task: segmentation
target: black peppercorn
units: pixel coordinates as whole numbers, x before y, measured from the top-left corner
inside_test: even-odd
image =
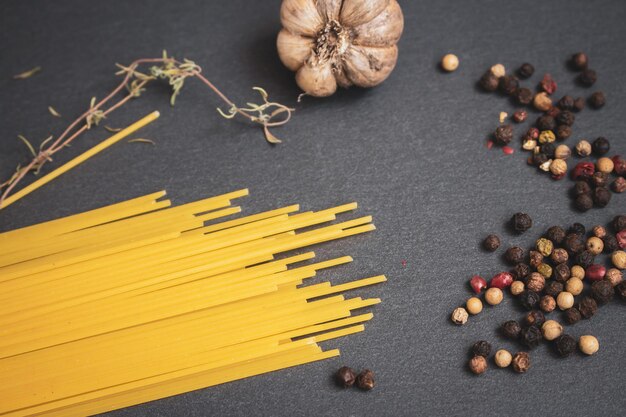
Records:
[[[523,262],[525,255],[524,249],[518,246],[514,246],[507,249],[504,256],[506,260],[509,264],[515,265]]]
[[[535,268],[536,268],[541,264],[543,263],[544,256],[539,252],[537,251],[531,250],[529,253],[529,261],[531,266]]]
[[[568,233],[572,233],[580,236],[584,236],[586,233],[586,229],[584,225],[580,223],[574,223],[568,228]]]
[[[567,139],[571,136],[572,132],[572,128],[570,126],[566,125],[559,125],[556,130],[555,133],[556,139],[562,141]]]
[[[545,294],[549,295],[555,298],[559,295],[558,294],[564,290],[564,286],[562,282],[556,281],[552,281],[552,280],[547,282],[545,288],[544,286],[544,290]]]
[[[612,195],[611,191],[604,187],[597,187],[593,193],[593,200],[595,205],[602,208],[607,206],[611,199]]]
[[[578,80],[583,86],[588,87],[592,86],[597,80],[597,75],[595,71],[591,69],[586,69],[579,75]]]
[[[614,217],[611,223],[612,227],[618,232],[621,231],[626,230],[626,215],[619,215]]]
[[[588,250],[584,250],[576,255],[575,259],[575,263],[586,269],[587,268],[594,262],[595,258],[595,257],[592,252]]]
[[[555,283],[560,283],[565,282],[570,278],[571,274],[571,273],[570,269],[566,263],[562,263],[557,265],[556,265],[554,269],[554,277],[557,282]]]
[[[602,156],[608,153],[610,149],[610,144],[608,140],[604,137],[597,137],[592,144],[592,149],[594,154],[598,156]]]
[[[572,56],[571,62],[572,68],[576,70],[581,71],[586,69],[588,64],[588,59],[587,55],[581,52],[578,52]]]
[[[562,227],[558,226],[553,226],[548,229],[545,236],[555,244],[560,245],[563,241],[566,235],[566,232]]]
[[[536,127],[541,131],[550,130],[554,130],[556,127],[556,121],[552,116],[546,115],[541,115],[536,121]]]
[[[566,237],[564,241],[564,245],[570,254],[576,254],[582,252],[585,248],[585,243],[581,236],[577,234],[573,233],[569,233]]]
[[[606,187],[607,184],[609,180],[609,176],[607,173],[599,171],[595,171],[591,179],[592,183],[597,187]]]
[[[541,152],[533,154],[532,158],[532,162],[534,166],[539,166],[548,161],[548,159],[549,159],[547,155]]]
[[[576,197],[574,203],[578,211],[585,212],[592,208],[594,203],[593,199],[590,195],[586,194],[581,194]]]
[[[581,97],[579,97],[574,100],[574,102],[573,111],[578,112],[582,111],[585,107],[585,99]]]
[[[542,338],[542,333],[539,327],[533,325],[523,328],[520,333],[520,341],[526,346],[531,349],[538,346]]]
[[[529,312],[528,312],[525,317],[524,319],[525,323],[528,327],[532,326],[536,326],[539,328],[542,326],[545,321],[545,316],[543,312],[539,310],[533,310]]]
[[[522,281],[529,275],[531,271],[530,266],[524,263],[519,263],[515,266],[514,271],[514,273],[517,280],[522,280]]]
[[[583,318],[588,319],[592,317],[596,313],[598,308],[597,303],[593,298],[589,297],[584,297],[579,303],[577,307]]]
[[[626,280],[621,282],[615,287],[615,290],[617,294],[620,298],[622,300],[626,300]]]
[[[475,356],[480,356],[487,357],[490,355],[492,347],[490,343],[486,341],[479,341],[473,344],[472,351]]]
[[[524,87],[517,89],[516,98],[518,103],[523,105],[527,105],[531,103],[533,100],[533,96],[534,98],[533,92],[529,89]]]
[[[572,354],[576,349],[577,345],[576,340],[572,337],[566,334],[560,336],[556,339],[554,344],[557,354],[562,357],[566,357]]]
[[[527,291],[522,292],[519,296],[520,301],[523,307],[527,309],[527,310],[531,310],[536,307],[540,300],[540,296],[536,292],[527,290]]]
[[[499,247],[501,242],[500,243],[500,239],[497,235],[493,234],[489,234],[484,240],[483,243],[483,247],[488,251],[492,252],[496,251]]]
[[[598,92],[594,92],[589,98],[589,103],[591,107],[595,109],[599,109],[603,107],[604,106],[606,102],[606,98],[603,92],[599,91]]]
[[[499,80],[491,71],[487,71],[481,78],[479,82],[480,86],[486,91],[491,92],[493,92],[497,90],[499,84]]]
[[[374,388],[375,384],[374,375],[371,370],[366,369],[361,372],[357,377],[356,384],[359,389],[368,391]]]
[[[521,331],[521,327],[519,323],[513,319],[502,324],[501,329],[502,333],[507,337],[512,339],[516,339],[518,338]]]
[[[569,324],[574,324],[581,320],[582,317],[578,309],[574,307],[573,307],[571,308],[570,308],[565,311],[565,315],[566,319]]]
[[[615,236],[611,234],[608,234],[602,239],[604,244],[604,248],[603,252],[606,253],[611,253],[619,249],[619,244]]]
[[[522,79],[526,79],[531,77],[534,73],[535,69],[534,70],[534,66],[529,63],[523,63],[517,71],[518,76]]]
[[[532,218],[527,214],[522,212],[514,214],[512,218],[512,222],[513,228],[517,233],[523,233],[532,227]]]
[[[356,373],[350,368],[346,366],[343,366],[336,372],[335,379],[338,385],[344,388],[350,387],[355,384],[356,378]]]
[[[591,295],[597,302],[601,304],[605,304],[612,300],[615,292],[613,286],[610,281],[606,280],[601,280],[593,283],[591,287]]]
[[[592,190],[588,182],[584,181],[577,181],[574,190],[576,195],[580,195],[585,194],[590,195],[592,191]]]
[[[550,159],[554,158],[555,154],[556,146],[552,143],[546,143],[542,145],[541,146],[541,153],[545,154],[549,159]]]
[[[562,110],[572,110],[574,107],[574,100],[573,96],[565,95],[557,102],[557,106]]]
[[[561,125],[565,125],[569,126],[573,125],[575,120],[575,116],[571,111],[565,110],[561,112],[560,112],[556,119],[557,123]]]
[[[510,125],[502,125],[497,128],[494,133],[494,137],[497,143],[505,145],[511,142],[513,135],[513,127]]]
[[[506,75],[502,77],[501,76],[499,84],[499,88],[504,94],[508,95],[512,95],[516,93],[519,86],[519,82],[517,78],[513,75]]]

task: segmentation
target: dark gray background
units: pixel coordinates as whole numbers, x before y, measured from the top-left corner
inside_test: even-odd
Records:
[[[389,79],[377,89],[341,91],[327,100],[304,99],[290,124],[274,132],[285,141],[280,147],[266,144],[261,131],[242,122],[226,122],[214,111],[219,101],[199,83],[189,80],[174,109],[169,107],[167,86],[155,86],[145,96],[112,115],[106,124],[121,127],[158,108],[163,117],[134,136],[153,139],[157,146],[121,143],[0,213],[1,231],[93,208],[165,188],[177,203],[249,186],[252,196],[242,201],[246,214],[299,201],[305,209],[319,209],[356,199],[362,214],[373,214],[378,229],[375,233],[317,247],[318,258],[353,254],[355,263],[320,275],[334,282],[385,273],[390,282],[357,295],[379,296],[383,299],[365,333],[323,345],[342,349],[340,358],[264,375],[115,412],[111,416],[263,415],[267,416],[334,415],[619,415],[625,410],[623,306],[613,303],[592,319],[567,330],[575,336],[591,333],[600,339],[601,350],[595,357],[558,360],[545,345],[532,352],[533,369],[523,376],[494,368],[478,379],[465,370],[468,348],[476,339],[491,339],[495,347],[518,348],[496,336],[498,323],[521,314],[508,298],[498,308],[489,308],[462,328],[448,322],[449,313],[468,296],[466,280],[476,272],[489,276],[504,268],[498,255],[481,253],[478,242],[488,232],[502,233],[504,244],[530,244],[548,225],[581,221],[589,226],[606,222],[624,208],[624,196],[615,196],[609,207],[580,215],[571,210],[567,190],[572,181],[555,182],[526,166],[522,152],[509,156],[485,148],[485,136],[497,126],[499,112],[515,110],[506,99],[476,91],[475,82],[486,68],[499,61],[512,69],[527,60],[537,67],[534,85],[545,71],[552,73],[559,82],[559,93],[590,94],[575,86],[564,61],[577,50],[587,51],[600,76],[596,87],[608,92],[608,105],[600,111],[585,111],[578,116],[570,144],[583,137],[608,136],[617,152],[626,153],[624,144],[626,5],[625,1],[402,1],[406,21],[397,68]],[[177,57],[188,57],[203,66],[205,74],[238,103],[254,98],[251,86],[264,86],[276,100],[293,105],[299,92],[291,74],[281,66],[274,47],[280,1],[73,1],[3,1],[0,5],[0,111],[3,135],[0,141],[0,174],[5,178],[28,154],[15,137],[19,132],[36,142],[60,130],[86,107],[92,95],[101,97],[115,85],[113,63],[160,55],[163,47]],[[374,369],[379,383],[373,392],[341,391],[332,385],[330,375],[343,364]],[[537,225],[525,236],[513,237],[505,231],[505,221],[516,211],[528,211]],[[55,158],[55,166],[108,136],[105,130],[93,130]],[[461,58],[460,70],[445,75],[436,68],[439,57],[452,50]],[[38,65],[43,72],[25,81],[12,81],[12,75]],[[49,104],[67,117],[60,121],[47,113]]]

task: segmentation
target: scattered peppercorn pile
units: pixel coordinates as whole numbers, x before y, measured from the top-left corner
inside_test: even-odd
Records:
[[[516,123],[522,123],[526,121],[532,108],[542,113],[521,137],[521,148],[532,153],[526,162],[542,171],[549,173],[554,180],[562,180],[568,174],[568,159],[574,154],[581,158],[595,157],[595,161],[587,159],[577,163],[571,171],[571,177],[576,183],[572,193],[575,207],[581,211],[586,211],[594,207],[602,208],[609,204],[613,193],[623,193],[626,189],[626,160],[617,154],[609,158],[610,142],[603,136],[591,141],[580,139],[573,149],[564,142],[572,136],[576,114],[582,111],[588,102],[590,107],[597,110],[603,107],[606,102],[605,94],[600,91],[593,92],[587,98],[564,95],[557,100],[552,99],[557,90],[557,83],[550,74],[544,74],[535,91],[520,84],[520,80],[526,80],[533,76],[535,68],[527,62],[517,69],[516,74],[507,74],[504,66],[500,63],[493,66],[479,79],[479,85],[487,92],[499,92],[505,96],[509,96],[518,104],[525,107],[514,112],[511,119]],[[592,87],[598,78],[596,72],[589,68],[589,60],[585,53],[576,53],[570,60],[571,68],[578,73],[577,83],[584,87]],[[506,123],[506,112],[504,117],[500,117],[501,125],[497,127],[488,143],[489,149],[494,144],[501,145],[504,153],[511,154],[515,151],[510,145],[514,137],[514,126]]]
[[[506,288],[528,312],[521,320],[509,320],[499,327],[504,336],[518,341],[527,349],[533,349],[543,341],[550,342],[558,355],[565,357],[574,352],[577,346],[581,352],[590,355],[598,351],[600,342],[592,335],[581,336],[578,341],[564,332],[563,324],[572,325],[583,319],[590,319],[597,313],[598,308],[616,298],[626,301],[626,281],[622,278],[626,266],[626,215],[619,215],[614,218],[607,227],[599,225],[588,231],[583,224],[575,223],[567,229],[560,226],[552,226],[527,250],[518,246],[511,246],[504,251],[504,258],[513,270],[497,273],[489,282],[480,276],[473,276],[468,283],[476,295],[467,299],[465,307],[455,308],[450,319],[456,324],[465,324],[471,315],[479,314],[483,310],[482,295],[486,303],[492,306],[501,304]],[[499,350],[494,358],[498,367],[506,367],[512,363],[516,372],[525,372],[531,364],[527,351],[511,355],[508,351]],[[491,344],[482,340],[474,345],[469,365],[471,372],[481,375],[487,368],[486,360],[491,352]],[[516,213],[511,220],[512,229],[519,234],[524,233],[532,227],[532,219],[526,213]],[[496,252],[501,246],[501,238],[491,233],[483,240],[483,246],[487,251]],[[546,315],[561,310],[561,316],[546,320]]]

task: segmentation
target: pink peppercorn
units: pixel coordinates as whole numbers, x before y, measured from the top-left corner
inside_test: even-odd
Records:
[[[621,231],[616,234],[616,239],[620,248],[622,249],[626,249],[626,229]]]
[[[555,92],[557,88],[557,84],[556,83],[550,74],[545,74],[540,84],[542,90],[551,95]]]
[[[611,158],[614,164],[614,172],[618,175],[622,175],[620,176],[626,175],[626,159],[621,158],[620,154],[615,156]]]
[[[535,140],[538,139],[540,133],[538,129],[534,127],[530,127],[526,135],[530,138]]]
[[[512,275],[508,272],[501,272],[496,275],[491,279],[490,283],[490,287],[495,287],[501,289],[503,289],[510,286],[514,280]]]
[[[583,179],[588,179],[592,177],[595,171],[595,165],[590,162],[581,162],[576,165],[572,171],[572,177],[574,180]]]
[[[483,290],[487,288],[487,283],[485,279],[477,275],[470,279],[470,285],[472,289],[476,294],[480,294]]]
[[[591,264],[585,271],[585,278],[586,278],[591,281],[601,281],[604,277],[606,273],[606,269],[605,266],[598,264]]]

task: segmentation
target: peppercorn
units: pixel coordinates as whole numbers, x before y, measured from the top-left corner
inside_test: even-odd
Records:
[[[626,176],[626,159],[622,158],[621,157],[620,155],[616,155],[612,158],[614,165],[614,171],[617,175]]]
[[[503,299],[503,293],[501,289],[494,287],[492,287],[487,290],[485,294],[485,300],[488,304],[493,306],[497,305],[501,303]]]
[[[544,256],[550,256],[553,250],[553,242],[550,240],[545,238],[541,238],[536,241],[536,247],[539,252]]]
[[[519,212],[513,215],[512,220],[513,229],[518,233],[523,233],[532,227],[532,219],[528,214]]]
[[[556,91],[557,87],[557,85],[555,81],[550,74],[545,74],[541,82],[540,83],[540,88],[548,94],[552,94]]]
[[[615,290],[622,301],[626,300],[626,281],[621,281],[620,283],[616,285]]]
[[[588,239],[586,243],[587,250],[593,254],[594,255],[596,255],[601,254],[604,248],[604,244],[602,240],[598,237],[594,236]]]
[[[512,95],[516,93],[519,87],[519,82],[517,78],[513,75],[505,75],[499,79],[499,88],[501,92],[507,95]]]
[[[583,282],[580,278],[574,277],[572,277],[567,280],[565,287],[565,290],[575,296],[576,296],[582,293],[584,286]]]
[[[528,116],[528,112],[525,110],[518,110],[514,112],[512,116],[513,120],[517,123],[521,123],[525,121],[526,120]]]
[[[613,192],[621,194],[622,193],[626,191],[626,179],[623,177],[617,177],[613,182],[611,185],[611,190],[612,188]]]
[[[545,285],[545,279],[543,275],[539,273],[535,272],[534,272],[529,275],[526,285],[526,288],[532,291],[538,292],[542,291]]]
[[[526,105],[530,104],[533,100],[533,92],[529,89],[524,87],[517,89],[516,95],[516,99],[519,104]]]
[[[483,243],[483,247],[488,251],[493,252],[497,250],[501,244],[500,239],[497,235],[493,234],[490,234],[484,239]]]
[[[566,357],[572,354],[576,349],[576,342],[574,338],[567,334],[563,334],[556,339],[554,344],[557,354],[562,357]]]
[[[566,110],[564,110],[557,116],[556,121],[561,125],[565,125],[570,126],[574,124],[575,118],[574,114],[570,111]]]
[[[532,163],[537,166],[540,166],[547,162],[549,158],[543,153],[537,153],[532,156]]]
[[[471,288],[476,294],[480,294],[483,289],[487,288],[487,283],[485,279],[477,275],[471,278],[469,283]]]
[[[589,98],[589,103],[591,107],[595,109],[599,109],[603,107],[606,103],[606,98],[603,92],[599,91],[598,92],[594,92]]]
[[[585,140],[580,140],[576,146],[576,150],[579,156],[584,157],[588,156],[590,155],[592,151],[592,147],[590,143],[589,142]]]
[[[610,234],[603,239],[604,245],[604,252],[607,253],[611,253],[619,249],[619,245],[617,240],[615,236]]]
[[[576,254],[584,250],[585,244],[581,236],[573,233],[569,233],[566,237],[564,241],[564,245],[570,254]]]
[[[541,148],[541,153],[544,153],[547,157],[551,159],[554,158],[556,147],[553,143],[546,143],[542,145],[541,144],[540,150]]]
[[[538,326],[532,325],[521,329],[520,335],[520,341],[528,348],[532,349],[538,346],[542,338],[541,331]]]
[[[545,317],[542,311],[537,310],[533,310],[529,312],[528,312],[524,318],[524,323],[525,321],[526,326],[536,326],[541,327],[541,326],[545,321]]]
[[[554,298],[561,292],[564,290],[564,286],[562,282],[556,281],[552,281],[552,280],[548,282],[547,282],[545,287],[544,288],[544,292],[545,294]]]
[[[499,85],[499,80],[491,71],[487,71],[481,78],[479,82],[480,85],[485,91],[492,92],[496,91]]]
[[[574,324],[581,320],[581,315],[578,309],[574,307],[571,308],[565,311],[565,315],[566,321],[570,324]]]
[[[546,92],[543,92],[536,94],[533,100],[533,104],[536,109],[540,111],[548,111],[551,107],[552,109],[552,101],[548,94]],[[519,99],[519,94],[518,97]]]
[[[596,313],[598,308],[597,303],[594,298],[588,297],[584,297],[579,303],[577,307],[583,318],[588,319],[592,317]]]
[[[592,355],[596,353],[599,349],[599,343],[597,338],[591,335],[584,335],[579,338],[579,348],[581,352],[587,355]]]
[[[581,267],[586,268],[590,266],[594,261],[595,257],[590,251],[586,250],[583,251],[576,255],[575,260],[576,264],[580,265]]]
[[[466,309],[462,307],[457,307],[453,312],[451,316],[451,319],[453,323],[458,325],[462,325],[466,323],[469,317],[467,310]]]
[[[554,130],[556,127],[556,120],[552,117],[548,115],[542,115],[536,120],[535,124],[537,128],[541,131],[548,130]]]
[[[614,287],[621,283],[623,279],[623,275],[621,271],[619,269],[615,268],[611,268],[606,272],[605,279],[607,279]]]
[[[601,187],[597,187],[593,193],[593,200],[595,205],[602,208],[607,206],[611,199],[612,193],[607,188]]]
[[[511,285],[510,290],[512,295],[516,296],[521,294],[524,291],[525,285],[523,281],[514,281]]]
[[[558,322],[554,320],[549,320],[542,324],[542,332],[543,338],[549,341],[552,341],[556,339],[561,336],[563,329],[562,325]]]
[[[588,266],[585,271],[585,278],[590,281],[598,281],[603,279],[606,273],[606,269],[604,265],[598,264],[593,264],[589,266]]]
[[[619,250],[614,252],[613,252],[611,256],[611,260],[614,266],[619,269],[621,270],[626,269],[626,252]]]
[[[556,139],[560,141],[566,140],[567,139],[571,136],[572,132],[572,130],[570,126],[566,125],[560,125],[556,128],[555,135]]]
[[[522,305],[522,306],[528,310],[532,310],[539,303],[540,297],[537,293],[531,290],[526,290],[518,296]]]
[[[368,369],[364,369],[357,377],[356,382],[357,387],[362,390],[368,391],[374,388],[375,384],[374,375],[372,371]]]
[[[524,249],[518,246],[512,246],[506,250],[505,255],[505,260],[509,263],[513,265],[523,262],[525,255]]]
[[[537,141],[533,139],[531,139],[526,136],[522,138],[522,149],[529,151],[534,150],[537,146]]]
[[[350,368],[346,366],[343,366],[336,372],[335,379],[338,385],[344,388],[347,388],[353,386],[356,380],[356,373]]]
[[[577,278],[581,280],[585,277],[585,270],[579,265],[573,265],[571,269],[571,277]]]
[[[595,165],[590,162],[579,162],[574,168],[572,172],[572,178],[575,180],[580,180],[591,179],[595,171]]]
[[[569,146],[562,144],[556,147],[554,156],[558,159],[564,160],[568,159],[571,155],[571,151],[569,147]]]
[[[557,244],[561,244],[565,238],[566,234],[565,230],[562,227],[558,226],[553,226],[548,229],[546,233],[546,237],[554,243]]]
[[[516,72],[520,78],[525,79],[529,78],[533,75],[535,70],[533,65],[529,63],[525,63],[520,66]]]
[[[476,341],[472,347],[472,351],[475,356],[480,356],[487,357],[490,355],[492,347],[490,343],[486,341],[482,340],[484,341]]]
[[[490,281],[489,285],[496,288],[503,289],[510,286],[513,281],[513,277],[511,273],[507,272],[500,272],[493,277]]]
[[[571,273],[570,269],[566,263],[559,263],[554,269],[554,277],[556,281],[561,283],[566,281],[571,275]]]
[[[542,263],[537,266],[537,270],[539,274],[540,274],[546,279],[550,278],[552,275],[553,271],[552,267],[548,264],[544,263]]]
[[[459,64],[459,60],[457,56],[453,54],[447,54],[442,58],[441,63],[441,65],[442,69],[448,72],[452,72],[456,70],[458,68]]]
[[[513,320],[509,320],[502,324],[501,329],[502,333],[507,337],[512,339],[516,339],[518,338],[521,331],[521,327],[519,323],[517,321]]]
[[[596,163],[596,167],[597,171],[599,171],[603,173],[609,174],[613,171],[614,167],[614,164],[611,158],[606,157],[602,157],[598,159]]]
[[[566,310],[570,308],[574,305],[574,296],[570,293],[566,291],[564,291],[558,294],[556,301],[558,306],[560,310]]]
[[[611,223],[612,227],[617,231],[621,231],[626,230],[626,215],[618,215],[613,218],[613,219]]]
[[[510,125],[502,125],[497,128],[494,133],[494,137],[496,142],[500,144],[506,145],[506,144],[510,143],[513,137],[513,127]]]
[[[591,179],[592,182],[595,187],[602,187],[606,188],[609,179],[609,175],[603,172],[595,171]]]
[[[511,364],[512,360],[512,356],[507,350],[501,349],[496,352],[494,356],[494,360],[497,366],[501,368],[505,368],[509,366]]]
[[[588,87],[592,86],[596,81],[597,79],[597,75],[595,71],[591,69],[586,69],[579,75],[578,80],[583,86]]]
[[[471,372],[477,375],[479,375],[483,373],[488,369],[488,365],[486,360],[485,357],[481,356],[475,356],[469,360],[469,368]]]
[[[593,207],[593,201],[592,197],[586,194],[583,194],[576,197],[574,202],[576,209],[582,212],[585,212],[589,210]]]
[[[588,60],[587,55],[581,52],[580,52],[573,54],[571,61],[572,68],[576,70],[581,71],[586,69],[588,64]]]
[[[609,152],[610,148],[610,144],[608,140],[604,137],[597,137],[592,144],[592,149],[594,154],[598,156],[602,156]]]
[[[527,372],[531,365],[530,358],[527,352],[518,352],[513,356],[512,363],[513,368],[515,372],[519,373],[523,373]]]
[[[592,191],[592,190],[588,182],[584,181],[577,181],[575,185],[574,191],[576,196],[585,194],[586,195],[590,195]]]
[[[529,253],[529,261],[531,266],[535,268],[542,263],[543,263],[544,257],[541,253],[537,251],[531,250]]]
[[[550,257],[554,263],[558,265],[559,264],[567,262],[569,258],[568,252],[565,249],[561,248],[555,248],[550,256]]]
[[[528,276],[531,271],[529,265],[528,265],[524,263],[519,263],[515,266],[514,271],[515,276],[518,280],[522,280]]]
[[[555,141],[556,137],[553,131],[551,130],[543,130],[540,132],[539,139],[539,143],[545,144],[546,143],[551,143]]]
[[[609,302],[613,299],[614,294],[614,290],[613,286],[610,281],[606,280],[601,280],[593,283],[591,287],[591,296],[600,304],[605,304]]]
[[[582,111],[585,107],[585,100],[583,97],[579,97],[574,100],[574,106],[572,110],[576,112],[578,112]]]
[[[586,229],[584,225],[580,223],[576,222],[571,225],[568,229],[568,233],[578,234],[576,235],[582,236],[586,234]]]
[[[572,110],[574,106],[574,100],[573,96],[565,95],[557,102],[557,106],[562,110]]]
[[[556,306],[556,302],[555,298],[549,295],[546,295],[541,298],[540,303],[539,305],[541,310],[545,313],[549,313],[555,310]]]
[[[482,303],[480,299],[476,297],[472,297],[467,300],[466,305],[466,309],[469,314],[474,315],[478,314],[482,311],[483,307]]]

